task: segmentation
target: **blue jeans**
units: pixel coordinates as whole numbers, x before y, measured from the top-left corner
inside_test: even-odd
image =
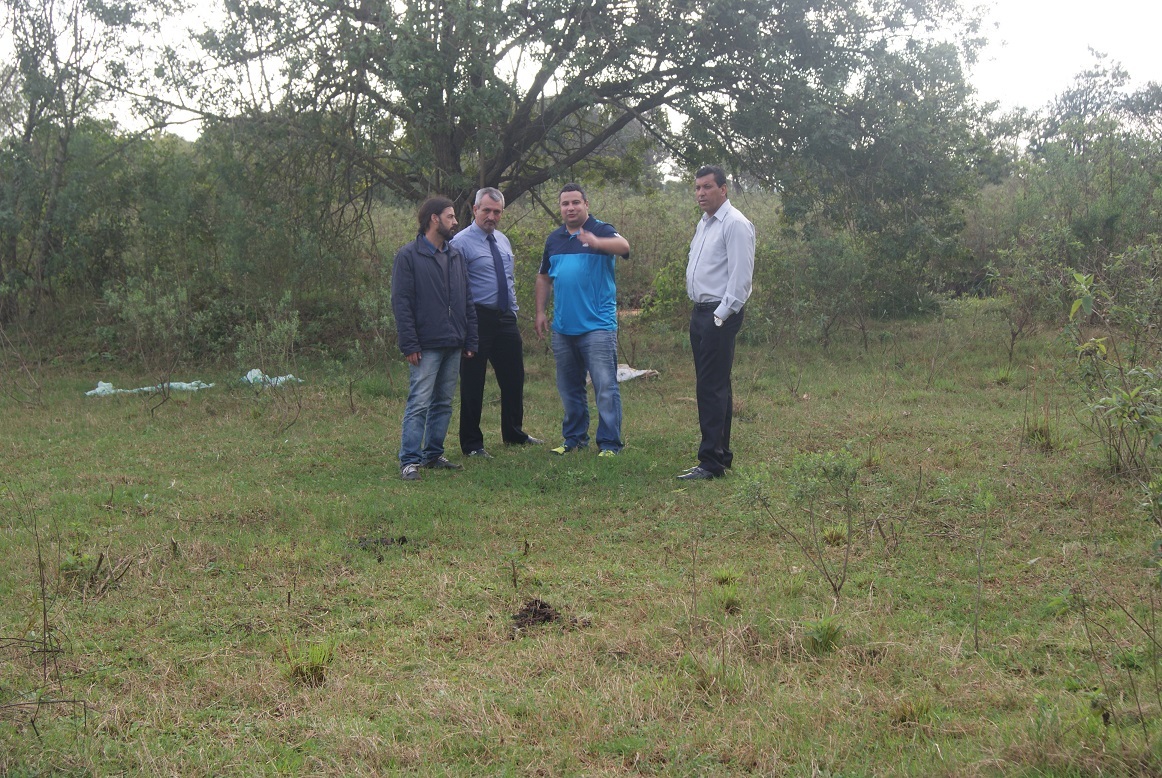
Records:
[[[402,423],[401,446],[399,457],[401,465],[426,463],[444,454],[444,442],[452,412],[452,401],[460,369],[461,349],[457,347],[423,349],[419,365],[409,365],[409,393]]]
[[[556,364],[557,387],[564,409],[562,433],[565,445],[569,447],[583,447],[588,445],[589,409],[586,388],[586,371],[592,380],[599,420],[596,435],[598,446],[601,450],[620,451],[623,446],[621,439],[622,408],[619,387],[617,381],[617,332],[613,330],[598,330],[579,335],[564,335],[553,331],[552,341]]]

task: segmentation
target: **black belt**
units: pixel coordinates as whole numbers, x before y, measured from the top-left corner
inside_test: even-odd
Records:
[[[703,302],[694,304],[694,311],[713,311],[717,309],[721,303],[721,301],[714,301],[712,302]]]
[[[508,310],[503,311],[498,308],[476,304],[476,308],[478,312],[486,312],[497,315],[503,315],[512,312]]]

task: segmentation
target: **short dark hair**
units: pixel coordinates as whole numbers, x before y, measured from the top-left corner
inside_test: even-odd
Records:
[[[588,202],[586,194],[583,188],[579,184],[571,182],[564,185],[559,193],[558,198],[559,199],[561,194],[568,192],[579,192],[584,202]]]
[[[708,175],[713,175],[716,185],[720,187],[727,185],[727,177],[724,168],[718,165],[705,165],[698,169],[695,175],[696,179],[704,177]]]
[[[432,216],[437,216],[443,213],[449,207],[455,208],[455,204],[451,199],[441,196],[432,196],[425,200],[420,206],[418,213],[419,229],[420,233],[426,233],[430,225]]]

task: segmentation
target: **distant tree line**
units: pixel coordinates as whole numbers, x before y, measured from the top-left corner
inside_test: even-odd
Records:
[[[965,83],[964,67],[981,44],[976,21],[951,0],[889,0],[868,6],[833,0],[669,0],[641,5],[558,0],[485,3],[288,0],[225,4],[214,22],[182,44],[151,44],[183,18],[180,3],[3,0],[5,41],[16,56],[0,69],[0,325],[26,328],[47,338],[163,363],[231,355],[259,321],[291,328],[294,341],[334,349],[391,330],[383,295],[389,257],[411,231],[411,207],[430,192],[452,195],[464,210],[477,186],[498,186],[511,203],[508,225],[521,256],[531,263],[551,222],[556,184],[575,178],[601,192],[600,210],[635,240],[635,263],[626,269],[625,302],[662,317],[682,307],[681,267],[696,211],[679,176],[707,160],[726,163],[761,232],[756,317],[825,343],[840,329],[929,309],[940,294],[993,294],[1013,302],[1013,326],[1061,313],[1069,270],[1103,275],[1123,255],[1157,236],[1162,91],[1156,84],[1131,92],[1125,72],[1101,57],[1045,111],[996,118]],[[200,119],[200,137],[186,142],[168,131],[189,115]]]

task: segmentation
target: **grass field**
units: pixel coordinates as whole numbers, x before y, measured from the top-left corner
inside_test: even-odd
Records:
[[[880,325],[866,354],[854,337],[825,351],[748,338],[735,362],[735,470],[726,479],[685,485],[673,477],[694,461],[697,431],[689,350],[681,334],[644,324],[623,332],[622,350],[661,376],[623,385],[626,451],[615,459],[498,446],[498,401],[490,384],[485,432],[497,458],[405,484],[395,462],[406,381],[403,362],[358,383],[353,414],[344,387],[326,384],[303,362],[297,389],[259,392],[232,384],[234,373],[181,375],[219,382],[214,389],[175,397],[152,412],[144,397],[85,398],[99,378],[129,388],[149,380],[92,363],[46,368],[40,408],[0,398],[0,647],[0,775],[300,775],[1158,775],[1162,681],[1154,639],[1157,529],[1139,509],[1136,486],[1107,478],[1060,366],[1068,363],[1052,332],[1018,344],[1016,367],[1007,369],[1007,331],[984,303],[971,303],[938,320]],[[527,430],[555,443],[561,421],[551,359],[528,328]]]

